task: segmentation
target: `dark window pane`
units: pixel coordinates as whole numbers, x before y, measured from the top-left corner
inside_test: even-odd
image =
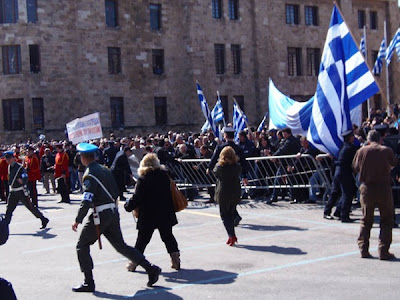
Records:
[[[17,23],[18,21],[18,0],[0,0],[0,23]]]
[[[159,126],[167,124],[167,102],[166,97],[156,97],[154,98],[155,112],[155,121],[157,126]]]
[[[216,74],[224,74],[225,72],[225,45],[223,44],[215,44],[214,46],[215,58]]]
[[[245,112],[244,97],[245,96],[234,96],[233,98],[235,99],[239,106],[242,111]]]
[[[44,108],[43,99],[41,98],[33,98],[32,101],[32,105],[33,125],[33,129],[37,130],[38,129],[44,129]]]
[[[299,6],[297,5],[287,5],[285,6],[286,14],[286,24],[299,24]]]
[[[16,74],[21,72],[21,54],[20,47],[21,46],[18,45],[14,46],[3,46],[2,49],[3,70],[3,74]]]
[[[123,98],[121,97],[111,97],[110,100],[111,123],[112,128],[113,127],[123,127],[124,125],[124,107]]]
[[[301,65],[301,48],[288,48],[288,75],[291,76],[299,76],[302,74]]]
[[[164,72],[164,50],[160,49],[153,49],[152,52],[152,60],[153,74],[160,75],[162,75]]]
[[[8,131],[23,130],[24,130],[25,126],[24,119],[25,121],[24,114],[24,103],[23,99],[6,99],[2,101],[3,111],[4,126],[4,130]]]
[[[108,70],[110,74],[117,74],[121,73],[121,55],[120,48],[116,47],[108,47]]]
[[[378,21],[377,12],[373,11],[371,12],[370,13],[370,29],[373,30],[377,30],[378,28]]]
[[[229,0],[228,3],[229,14],[229,18],[232,20],[237,20],[239,19],[239,15],[238,0]]]
[[[28,0],[26,1],[27,11],[27,19],[28,23],[36,23],[37,21],[37,0]]]
[[[105,7],[106,21],[106,25],[109,27],[116,27],[118,26],[117,9],[117,1],[115,0],[105,0]]]
[[[365,11],[361,10],[359,10],[358,13],[358,28],[362,30],[365,25]]]
[[[29,45],[30,64],[30,71],[33,73],[39,73],[41,69],[40,66],[40,61],[39,46],[37,45]]]
[[[222,1],[220,0],[212,0],[212,17],[216,19],[221,19],[222,17]]]
[[[318,8],[314,6],[305,6],[305,21],[306,25],[309,25],[318,26]]]
[[[318,76],[319,72],[320,60],[320,49],[318,48],[308,48],[307,51],[307,75],[310,76]]]
[[[161,5],[155,4],[151,4],[149,5],[150,11],[150,24],[151,30],[160,30],[161,28]]]
[[[233,64],[234,74],[240,74],[241,72],[241,46],[239,45],[231,45],[232,57]]]

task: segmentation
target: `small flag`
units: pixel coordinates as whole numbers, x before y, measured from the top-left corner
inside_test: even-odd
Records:
[[[262,131],[262,130],[265,126],[266,121],[268,117],[268,112],[266,112],[259,126],[258,127],[257,131]]]
[[[374,75],[378,75],[380,74],[382,69],[383,63],[382,59],[384,59],[386,54],[386,43],[385,38],[384,38],[381,43],[381,44],[377,57],[376,61],[374,65],[373,72]]]
[[[316,91],[315,95],[307,138],[314,146],[323,152],[338,156],[339,150],[343,143],[343,138],[341,134],[346,131],[352,129],[352,124],[350,118],[350,110],[360,104],[379,91],[378,87],[375,80],[351,35],[336,5],[334,7],[322,56]]]
[[[400,60],[400,28],[399,28],[396,33],[394,37],[388,47],[386,51],[386,64],[388,67],[390,63],[395,49],[396,49],[398,60]]]
[[[199,83],[196,82],[197,90],[197,92],[199,100],[203,114],[208,122],[210,123],[215,136],[218,137],[220,136],[219,129],[213,121],[206,99],[200,86]]]
[[[238,104],[234,100],[233,113],[233,127],[235,131],[235,140],[238,141],[239,139],[239,133],[244,130],[247,126],[247,124],[248,120],[246,116],[240,108]]]
[[[365,57],[366,53],[365,37],[365,35],[363,35],[360,42],[360,50],[364,57]]]

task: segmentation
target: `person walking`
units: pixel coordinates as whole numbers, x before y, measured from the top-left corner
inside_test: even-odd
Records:
[[[379,246],[378,251],[380,260],[388,260],[396,258],[389,250],[392,240],[392,230],[394,221],[393,214],[394,213],[391,183],[391,169],[397,165],[397,160],[392,149],[381,144],[382,142],[380,134],[375,129],[368,132],[367,139],[368,145],[361,148],[356,153],[352,163],[353,170],[360,175],[360,199],[363,216],[360,223],[360,233],[358,239],[358,244],[362,258],[368,258],[372,257],[369,251],[369,244],[370,232],[374,222],[374,211],[376,207],[380,210],[380,223]]]
[[[81,163],[87,167],[83,177],[83,192],[81,205],[74,223],[72,225],[72,230],[77,231],[78,226],[82,223],[90,208],[93,210],[82,230],[76,248],[81,271],[84,273],[84,283],[71,289],[75,292],[95,292],[95,285],[92,272],[93,266],[93,261],[90,254],[90,246],[94,244],[100,237],[103,234],[117,251],[132,261],[143,267],[146,271],[149,279],[147,284],[150,288],[157,281],[161,272],[161,269],[147,261],[141,252],[125,243],[122,235],[118,210],[115,200],[118,196],[118,188],[112,174],[106,167],[99,164],[94,157],[98,147],[92,144],[84,143],[79,143],[77,149],[81,154]]]
[[[216,202],[219,204],[220,214],[222,220],[229,237],[226,243],[230,246],[233,246],[237,241],[234,227],[234,223],[236,216],[236,206],[240,201],[241,195],[240,176],[242,168],[238,163],[239,159],[235,153],[234,149],[229,146],[223,148],[220,153],[218,163],[213,170],[217,179],[216,185],[215,198]]]
[[[178,223],[173,205],[171,193],[170,179],[165,166],[161,165],[159,160],[156,154],[151,153],[144,156],[139,166],[138,173],[139,177],[136,186],[134,195],[125,204],[125,210],[130,212],[138,208],[138,219],[137,224],[138,234],[135,247],[143,254],[146,247],[150,241],[155,229],[159,231],[161,238],[164,243],[171,258],[172,268],[179,270],[181,265],[179,248],[171,228]],[[135,271],[137,264],[134,262],[130,262],[127,266],[128,271]]]
[[[115,179],[119,189],[119,195],[120,201],[125,201],[126,199],[123,194],[126,189],[128,178],[132,180],[132,172],[130,168],[128,158],[133,154],[129,146],[125,146],[123,150],[118,153],[115,158],[110,169]]]
[[[57,153],[55,159],[55,168],[54,166],[55,173],[54,173],[57,180],[57,190],[61,195],[61,199],[58,203],[70,203],[69,188],[68,184],[69,178],[69,158],[67,153],[65,152],[62,143],[55,144]]]

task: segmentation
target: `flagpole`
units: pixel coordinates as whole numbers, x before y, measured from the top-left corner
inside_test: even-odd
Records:
[[[389,117],[390,115],[390,91],[389,84],[390,86],[389,79],[389,68],[386,64],[385,70],[386,68],[386,86],[387,104],[387,113]],[[386,19],[384,22],[384,35],[386,50],[388,46],[387,41],[387,28]]]
[[[366,27],[364,24],[363,31],[364,38],[365,50],[365,60],[368,61],[368,52],[366,31]],[[367,113],[368,119],[370,119],[370,108],[371,110],[370,98],[368,98],[367,103],[367,108],[368,112]]]
[[[346,25],[348,27],[349,31],[350,34],[353,39],[353,41],[357,44],[353,34],[352,33],[340,8],[336,1],[334,1],[334,4],[337,8],[343,19],[343,21]],[[382,92],[382,88],[381,88],[379,83],[373,75],[371,71],[371,69],[367,61],[363,55],[365,63],[368,67],[369,71],[373,77],[376,84],[381,92]],[[382,93],[382,97],[387,105],[388,107],[388,101],[384,93]],[[361,52],[360,49],[359,51]]]

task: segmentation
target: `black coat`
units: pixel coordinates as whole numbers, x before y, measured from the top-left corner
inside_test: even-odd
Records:
[[[169,176],[168,176],[166,171],[162,170],[154,170],[138,178],[136,185],[135,193],[129,201],[125,204],[125,208],[129,213],[136,208],[139,208],[139,213],[137,225],[137,229],[155,228],[171,226],[172,227],[178,223],[172,201]]]

